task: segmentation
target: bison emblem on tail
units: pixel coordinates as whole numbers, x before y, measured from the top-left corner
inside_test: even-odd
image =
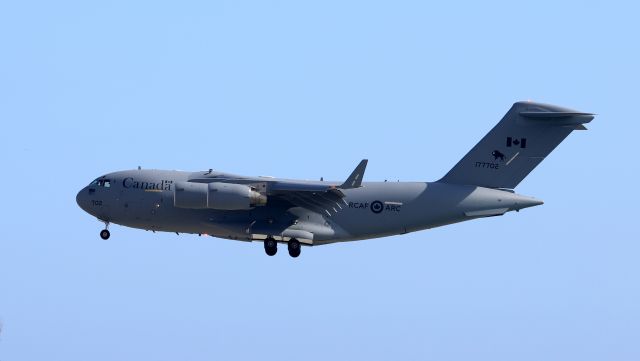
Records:
[[[504,160],[505,155],[499,151],[498,150],[494,150],[492,153],[492,157],[493,156],[495,161],[497,161],[499,158],[501,161],[505,161]]]

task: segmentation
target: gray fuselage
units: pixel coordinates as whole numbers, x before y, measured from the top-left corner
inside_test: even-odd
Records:
[[[502,215],[506,212],[542,204],[540,200],[518,195],[513,192],[468,185],[459,185],[436,182],[364,182],[361,187],[341,190],[344,196],[341,203],[334,205],[330,211],[320,211],[310,206],[305,207],[268,194],[266,204],[243,210],[192,209],[175,207],[176,184],[192,180],[196,177],[212,173],[154,170],[127,170],[108,174],[97,179],[78,193],[77,202],[83,210],[105,222],[147,230],[211,235],[215,237],[247,241],[263,239],[270,236],[283,241],[295,237],[305,244],[313,245],[381,237],[406,233],[483,217]],[[262,183],[271,184],[286,180],[262,177],[245,177],[222,173],[216,175],[227,181],[257,184]],[[294,181],[301,185],[331,185],[335,182]]]

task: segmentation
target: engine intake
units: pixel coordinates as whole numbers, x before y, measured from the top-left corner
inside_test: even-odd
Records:
[[[179,208],[200,209],[235,210],[248,210],[258,206],[262,206],[266,204],[267,200],[266,196],[256,191],[250,186],[239,184],[215,182],[211,183],[178,182],[175,184],[174,197],[174,206]]]

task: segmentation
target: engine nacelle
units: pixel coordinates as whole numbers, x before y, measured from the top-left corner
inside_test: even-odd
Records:
[[[233,210],[248,210],[258,206],[266,205],[267,200],[266,196],[256,191],[250,186],[239,184],[215,182],[210,183],[176,182],[174,193],[174,206],[179,208],[202,209]]]

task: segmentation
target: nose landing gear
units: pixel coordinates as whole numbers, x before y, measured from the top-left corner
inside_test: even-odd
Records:
[[[105,229],[103,229],[100,233],[100,237],[104,240],[105,240],[109,239],[110,235],[110,233],[108,229],[109,223],[110,222],[104,222],[105,224]]]

